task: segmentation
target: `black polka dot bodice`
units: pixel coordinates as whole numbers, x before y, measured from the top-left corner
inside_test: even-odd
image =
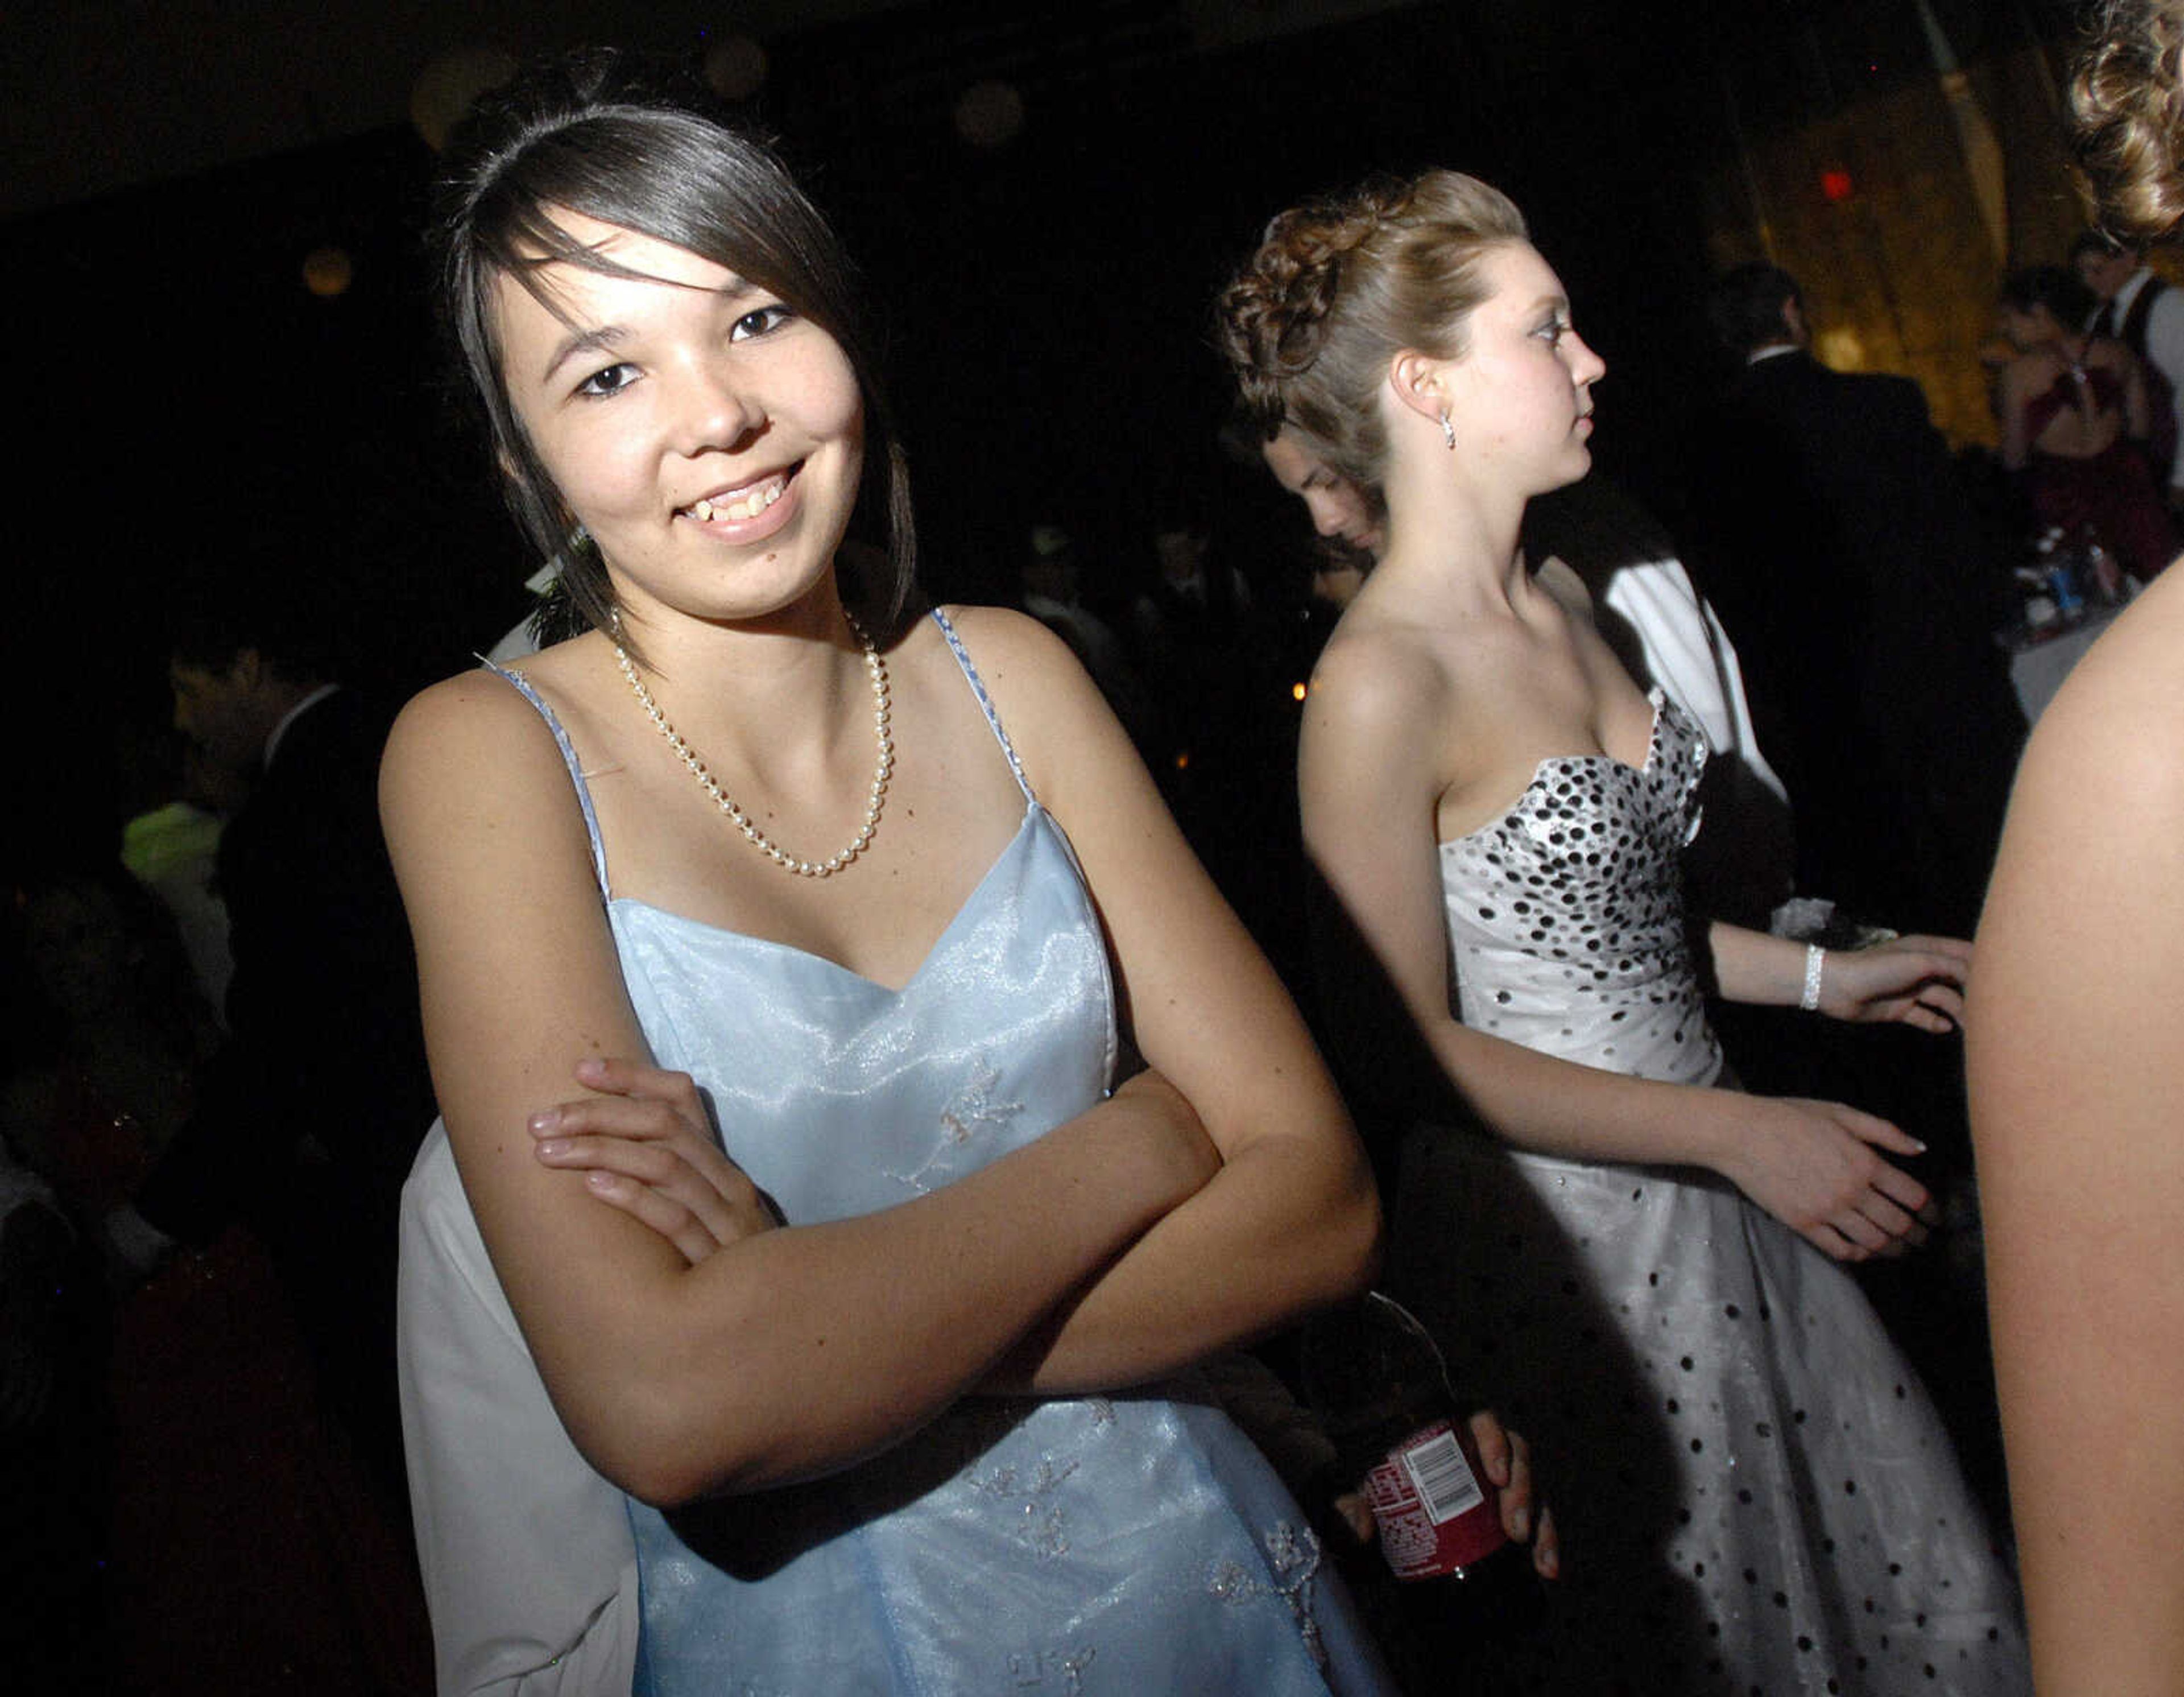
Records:
[[[1709,750],[1695,722],[1656,689],[1652,735],[1644,766],[1635,768],[1605,753],[1553,757],[1540,762],[1525,791],[1495,820],[1440,848],[1457,1011],[1467,1024],[1546,1052],[1624,1074],[1681,1083],[1710,1083],[1721,1069],[1720,1051],[1706,1019],[1682,908],[1680,856],[1699,826],[1695,795]]]

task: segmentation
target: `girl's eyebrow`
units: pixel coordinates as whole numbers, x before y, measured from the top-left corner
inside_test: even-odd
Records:
[[[609,326],[574,329],[556,345],[541,374],[541,382],[549,382],[565,361],[579,353],[610,350],[627,340],[628,332],[619,327]],[[755,283],[732,273],[727,282],[712,293],[725,304],[733,305],[762,292]]]
[[[609,326],[573,331],[558,343],[541,374],[541,382],[549,382],[563,364],[578,353],[611,349],[627,339],[627,332],[617,327]]]

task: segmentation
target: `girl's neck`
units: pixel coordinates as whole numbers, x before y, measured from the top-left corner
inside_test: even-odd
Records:
[[[677,664],[710,671],[725,669],[763,674],[778,668],[794,670],[809,662],[809,645],[854,644],[838,585],[828,572],[794,601],[749,619],[714,618],[666,606],[640,595],[624,597],[621,620],[630,647],[642,652],[646,669],[671,677]]]
[[[851,730],[865,734],[868,686],[861,646],[831,578],[799,601],[763,618],[726,623],[670,612],[628,620],[643,656],[636,669],[655,701],[686,736],[725,748],[743,743],[777,747],[810,737],[830,743]],[[629,691],[618,675],[610,687],[617,694]],[[618,673],[610,650],[605,656],[609,673]]]
[[[1413,581],[1452,605],[1513,605],[1529,576],[1521,544],[1521,523],[1525,504],[1522,499],[1462,499],[1453,490],[1436,491],[1407,500],[1392,488],[1389,495],[1388,544],[1375,574],[1393,568],[1395,576]]]

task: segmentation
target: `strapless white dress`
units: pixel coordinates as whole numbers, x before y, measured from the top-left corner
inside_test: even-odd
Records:
[[[1845,1271],[1709,1172],[1572,1162],[1518,1153],[1472,1130],[1429,1125],[1408,1137],[1396,1214],[1390,1281],[1441,1340],[1460,1396],[1495,1403],[1530,1439],[1564,1539],[1565,1563],[1546,1631],[1522,1643],[1480,1645],[1480,1689],[1593,1693],[1940,1693],[1995,1697],[2030,1690],[2017,1595],[1923,1388]],[[1660,1081],[1716,1085],[1724,1070],[1687,939],[1679,872],[1707,747],[1693,723],[1656,690],[1653,740],[1642,768],[1601,755],[1548,760],[1504,815],[1440,851],[1456,1003],[1467,1024],[1574,1062]]]

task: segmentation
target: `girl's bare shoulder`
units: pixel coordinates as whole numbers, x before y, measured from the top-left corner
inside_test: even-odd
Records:
[[[394,721],[382,757],[380,784],[382,816],[391,840],[415,840],[468,823],[494,830],[529,829],[567,806],[571,786],[554,728],[510,678],[493,668],[480,667],[443,679],[414,695]],[[563,728],[588,719],[583,695],[556,679],[564,668],[548,651],[514,668],[547,703]]]
[[[414,695],[398,715],[387,745],[387,764],[398,767],[418,761],[464,760],[525,739],[532,724],[551,739],[539,714],[504,674],[482,666],[445,678]]]
[[[1044,674],[1061,660],[1074,658],[1066,643],[1037,619],[1017,609],[989,605],[950,604],[939,608],[982,677],[1012,670]],[[899,640],[898,650],[908,661],[925,665],[955,664],[945,639],[933,619],[919,618]]]
[[[2027,751],[2020,790],[2080,796],[2083,804],[2137,812],[2159,807],[2170,818],[2184,823],[2184,576],[2172,567],[2124,612],[2080,661],[2043,713]]]
[[[1370,734],[1397,733],[1446,711],[1454,696],[1457,673],[1462,667],[1461,641],[1452,641],[1447,634],[1381,611],[1361,599],[1338,626],[1314,667],[1307,685],[1307,722]]]

